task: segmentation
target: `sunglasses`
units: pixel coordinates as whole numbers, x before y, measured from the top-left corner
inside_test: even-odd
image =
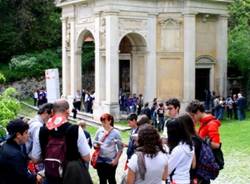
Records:
[[[101,122],[105,121],[106,118],[102,117],[100,119]]]

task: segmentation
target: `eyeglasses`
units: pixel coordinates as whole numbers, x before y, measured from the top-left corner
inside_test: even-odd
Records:
[[[105,119],[106,118],[102,117],[100,119],[101,122],[105,121]]]

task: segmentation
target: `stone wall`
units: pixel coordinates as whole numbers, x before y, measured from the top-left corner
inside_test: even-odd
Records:
[[[45,77],[42,77],[38,79],[33,78],[29,79],[26,78],[20,81],[18,81],[4,85],[0,90],[0,92],[9,87],[14,87],[17,91],[19,94],[20,99],[25,99],[31,97],[32,97],[33,91],[37,89],[39,89],[43,87],[46,88],[46,82],[44,78]],[[95,86],[94,83],[94,71],[89,71],[91,72],[87,72],[82,75],[82,83],[83,89],[85,89],[88,91],[94,91]],[[61,90],[61,77],[60,79],[60,92]]]
[[[19,95],[20,99],[23,99],[28,98],[33,96],[33,91],[42,87],[46,88],[46,83],[44,78],[37,79],[33,78],[29,79],[25,78],[25,79],[11,83],[4,85],[2,89],[3,90],[9,87],[12,87],[16,89]]]

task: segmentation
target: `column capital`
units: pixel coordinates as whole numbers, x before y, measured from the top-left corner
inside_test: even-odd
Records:
[[[94,14],[95,18],[98,17],[100,17],[102,12],[103,11],[98,11],[94,10]]]
[[[158,17],[158,13],[154,12],[155,13],[148,13],[148,16],[151,18],[156,18],[157,15]]]
[[[60,19],[64,24],[67,20],[67,17],[60,17]]]
[[[71,22],[75,21],[75,17],[71,16],[72,17],[68,17],[68,20]]]
[[[187,10],[185,10],[181,13],[185,16],[183,17],[193,17],[197,15],[198,13],[198,12]]]
[[[104,11],[104,16],[117,16],[120,12],[121,11],[115,10],[110,10],[108,11]]]
[[[218,18],[228,20],[229,17],[231,17],[227,14],[220,14],[219,13]]]

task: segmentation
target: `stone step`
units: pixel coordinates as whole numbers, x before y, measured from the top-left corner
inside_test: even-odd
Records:
[[[73,122],[74,123],[75,123],[79,120],[84,120],[86,123],[87,124],[91,126],[97,127],[101,127],[102,126],[101,122],[97,121],[93,119],[93,115],[92,114],[80,111],[78,111],[77,116],[77,117],[78,118],[74,119],[72,114],[70,115],[69,120]],[[115,129],[116,129],[120,131],[127,131],[131,129],[129,127],[125,127],[117,125],[115,125]],[[38,111],[38,107],[36,107],[25,102],[20,102],[23,104],[36,111]],[[25,117],[30,119],[32,117]],[[124,114],[124,119],[126,119],[125,115]]]

